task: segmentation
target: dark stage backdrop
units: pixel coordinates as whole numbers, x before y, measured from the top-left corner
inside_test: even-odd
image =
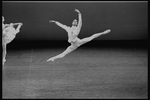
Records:
[[[78,19],[78,15],[77,14],[74,10],[75,8],[79,9],[82,14],[83,24],[79,38],[82,38],[90,36],[95,33],[104,31],[107,29],[111,29],[111,33],[101,36],[94,40],[147,40],[148,38],[148,2],[88,2],[90,1],[84,2],[47,2],[49,1],[43,2],[33,2],[29,1],[25,2],[15,2],[3,1],[2,4],[2,14],[5,18],[5,23],[20,22],[24,23],[23,24],[23,25],[20,32],[15,39],[15,41],[20,40],[67,40],[67,32],[54,24],[48,22],[52,19],[58,21],[69,26],[70,26],[74,18]]]

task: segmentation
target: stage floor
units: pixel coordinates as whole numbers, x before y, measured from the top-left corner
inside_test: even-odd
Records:
[[[48,99],[57,98],[81,98],[79,99],[86,98],[92,98],[92,99],[96,98],[100,99],[105,98],[105,99],[114,98],[148,98],[148,50],[143,50],[111,49],[95,49],[97,48],[91,49],[78,49],[66,56],[65,58],[56,60],[55,62],[45,62],[48,58],[56,55],[64,51],[65,49],[58,49],[51,48],[53,49],[41,49],[15,50],[8,50],[8,52],[5,65],[3,66],[2,93],[2,98],[50,98]]]

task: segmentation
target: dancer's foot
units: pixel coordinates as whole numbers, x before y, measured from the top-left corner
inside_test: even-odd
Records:
[[[54,62],[54,58],[51,58],[47,60],[47,62],[51,61]]]
[[[109,29],[105,31],[104,30],[103,34],[106,34],[110,32],[112,30]]]

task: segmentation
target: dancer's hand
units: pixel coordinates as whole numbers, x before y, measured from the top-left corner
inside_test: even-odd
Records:
[[[54,22],[55,23],[57,21],[51,20],[48,22],[53,23]]]
[[[77,9],[74,10],[79,13],[81,12]]]

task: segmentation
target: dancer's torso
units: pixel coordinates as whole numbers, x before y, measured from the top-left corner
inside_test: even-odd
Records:
[[[77,42],[78,38],[79,30],[70,28],[71,29],[67,31],[68,33],[68,41],[69,43],[73,43]]]

